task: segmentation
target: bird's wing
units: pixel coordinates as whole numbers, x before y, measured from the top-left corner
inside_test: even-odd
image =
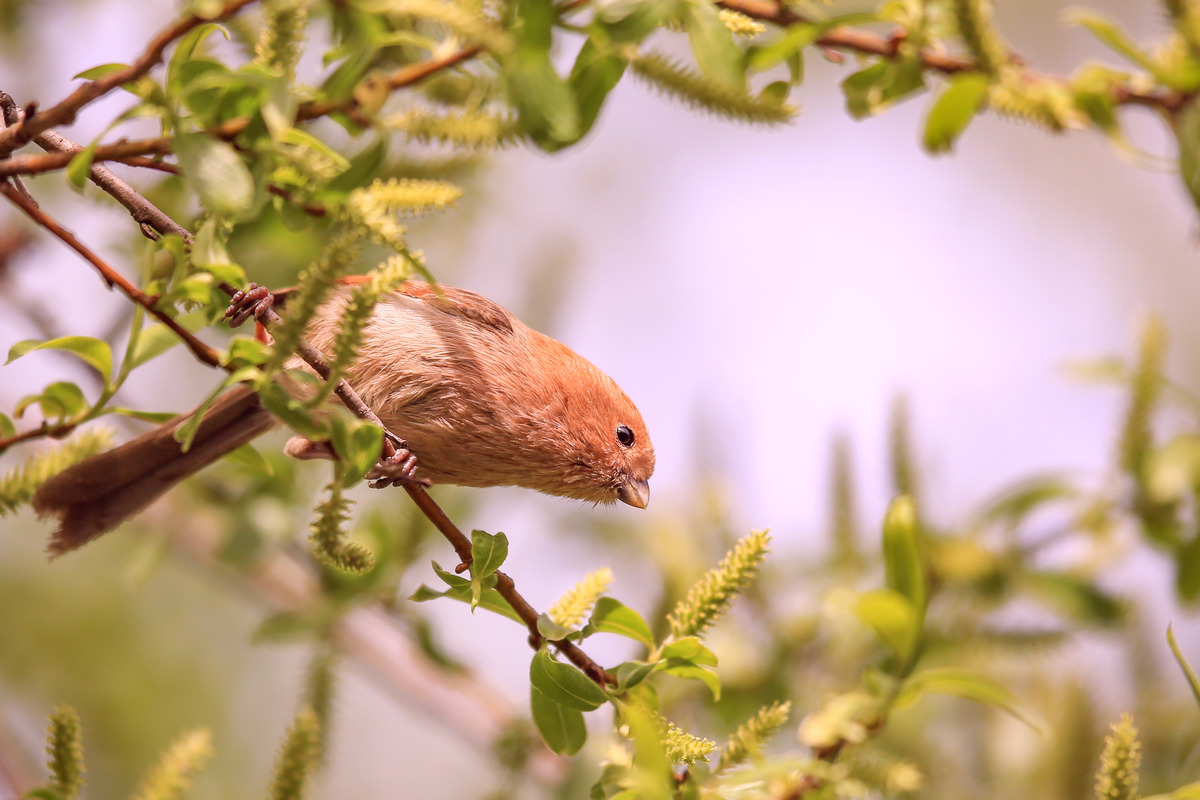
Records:
[[[404,295],[430,304],[430,306],[497,333],[508,335],[514,333],[516,320],[511,313],[496,303],[473,292],[448,286],[431,286],[430,284],[410,281],[404,284],[397,292]]]

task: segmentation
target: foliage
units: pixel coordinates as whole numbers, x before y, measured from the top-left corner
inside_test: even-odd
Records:
[[[864,541],[849,439],[835,442],[828,556],[768,555],[765,530],[736,539],[720,517],[719,498],[656,531],[599,531],[663,576],[663,596],[641,612],[612,596],[613,570],[591,572],[543,614],[515,600],[508,536],[479,530],[453,543],[458,559],[401,603],[400,581],[423,573],[430,536],[410,510],[353,519],[348,493],[380,459],[385,434],[371,421],[328,410],[338,377],[351,374],[364,329],[379,298],[413,276],[435,277],[402,218],[452,210],[464,194],[450,166],[475,163],[481,151],[527,144],[551,153],[582,142],[627,74],[696,109],[736,121],[777,127],[798,120],[792,96],[805,79],[805,57],[850,53],[858,62],[842,83],[849,115],[866,119],[924,91],[933,95],[921,139],[929,153],[949,153],[977,115],[994,111],[1055,133],[1093,128],[1126,153],[1121,115],[1130,107],[1150,108],[1176,141],[1183,186],[1200,199],[1200,3],[1169,0],[1159,43],[1141,47],[1115,22],[1084,9],[1068,17],[1120,57],[1122,66],[1083,64],[1069,78],[1044,74],[1025,61],[998,29],[988,0],[895,0],[843,15],[836,4],[693,0],[344,0],[195,0],[145,55],[85,71],[80,91],[0,130],[0,181],[15,204],[26,190],[11,177],[59,170],[81,192],[103,162],[124,160],[164,175],[151,192],[187,224],[185,232],[156,230],[135,286],[95,256],[87,260],[135,304],[116,356],[111,341],[79,334],[12,344],[7,361],[59,351],[83,362],[95,387],[57,380],[0,415],[0,453],[72,434],[64,444],[35,451],[0,479],[0,514],[12,514],[50,475],[112,444],[107,429],[83,426],[106,414],[161,421],[163,413],[117,405],[128,377],[184,340],[200,360],[230,373],[177,432],[186,446],[211,399],[232,383],[246,383],[289,428],[334,450],[334,474],[309,524],[317,583],[307,605],[268,617],[257,637],[318,642],[303,702],[283,740],[268,796],[303,798],[328,747],[335,667],[349,615],[365,608],[397,621],[433,670],[450,680],[468,671],[442,648],[421,603],[449,598],[517,622],[532,646],[527,717],[494,744],[514,787],[539,775],[530,764],[547,750],[572,758],[574,773],[550,788],[566,795],[587,781],[593,798],[755,798],[971,795],[978,787],[964,756],[998,759],[1010,725],[1046,727],[1066,708],[1065,734],[1032,749],[1002,791],[1057,797],[1048,769],[1085,770],[1100,798],[1133,798],[1144,784],[1194,798],[1183,753],[1197,741],[1195,720],[1136,698],[1145,742],[1124,715],[1102,749],[1087,724],[1080,675],[1046,666],[1042,656],[1103,631],[1131,658],[1148,648],[1136,621],[1137,599],[1111,590],[1104,575],[1118,548],[1147,547],[1172,563],[1175,600],[1188,607],[1200,600],[1200,417],[1187,393],[1166,375],[1167,331],[1151,318],[1132,366],[1110,360],[1091,370],[1122,386],[1129,398],[1112,473],[1092,478],[1038,477],[1007,488],[964,520],[941,525],[926,500],[909,410],[902,398],[893,407],[890,442],[891,501],[875,548]],[[249,472],[243,498],[197,480],[192,489],[223,522],[222,560],[249,581],[262,553],[286,551],[261,523],[272,511],[311,503],[286,464],[241,448],[224,466]],[[297,281],[271,343],[237,336],[218,354],[193,335],[216,325],[233,290],[263,276]],[[94,141],[43,160],[25,159],[19,148],[119,87],[133,100]],[[212,751],[209,731],[199,728],[171,744],[136,796],[145,800],[181,797]],[[33,796],[70,799],[81,791],[83,762],[79,717],[63,706],[50,717],[50,779]],[[307,321],[338,292],[348,308],[321,381],[297,366]],[[263,257],[281,229],[293,236],[304,259],[280,266]],[[602,633],[632,648],[603,666],[586,653]],[[133,119],[152,120],[156,135],[135,141],[114,132]],[[1167,644],[1197,698],[1200,688],[1172,633]],[[1038,628],[1020,622],[1031,607],[1051,622]],[[341,278],[365,269],[367,281],[343,290]],[[1167,411],[1185,420],[1167,433]],[[16,427],[34,410],[41,421]],[[1061,522],[1047,537],[1044,519]]]

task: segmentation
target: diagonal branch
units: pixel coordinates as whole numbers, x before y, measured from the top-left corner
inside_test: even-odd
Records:
[[[186,230],[125,182],[101,165],[93,165],[90,175],[93,182],[127,208],[144,229],[148,227],[159,233],[181,235],[189,242],[192,238]],[[421,486],[405,484],[405,488],[416,505],[452,545],[463,564],[471,562],[471,542]],[[529,632],[530,646],[538,648],[543,639],[537,628],[539,614],[517,590],[511,578],[502,572],[497,572],[497,591],[519,616]],[[344,379],[338,382],[335,392],[345,405],[357,416],[373,423],[384,431],[383,457],[390,457],[395,451],[392,441],[401,439],[390,431]],[[576,645],[565,640],[552,642],[561,653],[598,684],[615,683],[615,679]],[[322,378],[328,380],[331,371],[323,354],[303,340],[296,351]],[[51,150],[78,148],[77,144],[60,135],[38,137],[38,145]],[[272,309],[261,316],[268,328],[283,321]],[[221,289],[231,296],[237,291],[231,286],[222,283]],[[7,197],[12,189],[5,183],[0,183],[0,189]],[[211,362],[201,357],[205,363],[220,367],[219,359]],[[136,287],[128,286],[135,294],[145,297]],[[86,249],[80,244],[76,251],[83,255]],[[127,291],[131,298],[137,301],[137,297]]]
[[[11,157],[0,161],[0,178],[13,175],[42,173],[65,168],[81,147],[73,142],[70,149],[46,146],[35,137],[30,138],[51,152],[44,154]],[[479,47],[468,47],[444,56],[401,67],[389,75],[383,82],[392,91],[413,85],[436,73],[455,66],[478,55],[481,51]],[[173,153],[174,143],[170,136],[134,140],[123,140],[97,146],[93,152],[95,161],[119,161],[127,158],[155,155],[167,155]],[[312,101],[300,105],[296,113],[295,122],[307,122],[336,113],[352,113],[359,109],[359,102],[353,96],[337,101]],[[238,117],[226,121],[206,132],[227,141],[235,138],[251,124],[251,117]],[[29,129],[30,123],[23,120],[8,130]],[[3,153],[5,133],[0,131],[0,153]],[[37,114],[34,119],[41,120],[46,114]]]
[[[228,18],[256,0],[230,0],[215,15],[205,16],[193,15],[183,18],[159,33],[138,60],[126,68],[80,85],[63,100],[51,108],[32,115],[13,127],[0,132],[0,154],[6,155],[54,126],[72,123],[83,107],[118,87],[143,76],[162,61],[166,49],[170,44],[200,25]]]
[[[895,36],[889,37],[851,26],[838,26],[816,39],[815,43],[822,48],[897,59],[899,39]],[[810,19],[794,12],[787,4],[768,0],[716,0],[720,7],[739,12],[757,20],[784,27],[798,23],[812,23]],[[1174,111],[1180,108],[1188,97],[1174,90],[1156,89],[1144,91],[1131,84],[1119,84],[1113,88],[1113,100],[1120,105],[1138,105]],[[925,49],[918,54],[924,68],[947,75],[980,69],[973,61]],[[1030,73],[1036,79],[1066,84],[1065,78],[1039,73]]]
[[[221,367],[221,361],[218,353],[181,326],[175,319],[158,308],[156,298],[146,294],[109,265],[33,202],[6,181],[0,183],[0,193],[4,196],[41,226],[53,234],[95,267],[110,289],[117,288],[161,322],[180,338],[200,361],[214,367]]]

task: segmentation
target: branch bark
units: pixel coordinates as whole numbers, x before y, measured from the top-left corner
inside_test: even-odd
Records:
[[[160,234],[176,234],[191,242],[190,233],[125,182],[101,165],[93,165],[90,176],[94,183],[128,209],[136,221]],[[405,485],[406,490],[417,506],[451,544],[463,564],[471,561],[471,542],[421,486]],[[530,645],[536,649],[543,642],[537,627],[539,614],[518,591],[512,579],[504,573],[497,573],[497,591],[513,608],[528,628]],[[340,380],[334,392],[355,415],[376,425],[390,435],[384,438],[383,457],[390,457],[395,451],[392,441],[402,439],[389,430],[345,380]],[[67,233],[69,239],[47,226],[98,268],[111,285],[117,284],[132,299],[157,315],[151,304],[146,306],[147,297]],[[575,644],[565,641],[553,641],[555,648],[601,686],[616,682],[614,678]],[[330,375],[328,363],[322,353],[303,340],[296,352],[326,381]],[[80,146],[60,135],[40,136],[37,144],[49,150],[70,152]],[[283,321],[273,310],[268,310],[262,321],[268,328]],[[12,201],[14,195],[27,204],[10,185],[3,181],[0,191]],[[222,367],[214,351],[212,361],[193,348],[198,358],[211,366]],[[220,288],[231,296],[238,290],[223,283]],[[193,339],[193,335],[175,326],[171,329]],[[58,227],[55,222],[32,206],[41,217]],[[26,207],[21,206],[41,224],[45,224]]]
[[[32,140],[41,133],[55,126],[72,123],[83,107],[123,84],[143,76],[162,61],[166,48],[172,43],[200,25],[226,19],[256,0],[230,0],[215,16],[205,17],[194,15],[181,19],[158,34],[138,60],[128,67],[77,87],[70,95],[51,108],[29,116],[16,125],[0,132],[0,156],[5,156]]]

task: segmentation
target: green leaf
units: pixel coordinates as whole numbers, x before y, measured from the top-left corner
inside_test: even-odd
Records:
[[[7,414],[0,413],[0,437],[6,438],[16,436],[17,434],[17,430],[12,420]]]
[[[433,562],[434,572],[451,588],[445,591],[439,592],[424,585],[420,586],[409,599],[415,602],[426,602],[433,599],[444,597],[466,603],[492,612],[510,619],[524,626],[524,622],[516,612],[495,589],[485,584],[485,588],[477,602],[474,602],[470,580],[442,569],[437,562]]]
[[[1176,573],[1176,591],[1180,600],[1185,603],[1192,603],[1200,598],[1200,533],[1196,533],[1192,538],[1175,551]]]
[[[319,200],[334,200],[343,197],[353,190],[368,184],[377,177],[387,158],[387,138],[379,138],[351,159],[348,167],[340,174],[328,183],[324,189],[316,195]]]
[[[696,636],[688,636],[677,640],[663,647],[658,656],[664,659],[680,659],[687,660],[700,665],[715,666],[719,663],[716,657]]]
[[[509,95],[517,110],[521,128],[543,149],[552,152],[578,140],[582,134],[577,104],[570,86],[555,72],[550,55],[555,14],[552,0],[516,0],[517,23],[513,31],[516,46],[508,58],[505,71]]]
[[[938,97],[931,108],[927,117],[923,137],[923,145],[927,151],[935,154],[949,152],[959,137],[982,107],[986,99],[990,83],[990,77],[981,73],[965,72],[951,77],[946,88]]]
[[[653,634],[649,626],[637,612],[611,597],[602,597],[597,602],[589,620],[589,626],[597,632],[611,633],[629,638],[642,643],[649,647],[653,647],[655,643]]]
[[[474,606],[507,618],[523,626],[524,622],[520,617],[495,589],[486,589]],[[468,585],[439,592],[423,584],[408,598],[414,602],[425,602],[439,598],[449,598],[470,605],[472,600],[469,582]]]
[[[224,456],[224,460],[239,466],[256,475],[262,475],[269,476],[274,474],[274,467],[261,453],[250,444],[246,444],[231,451]]]
[[[196,27],[180,38],[175,48],[168,65],[166,83],[166,89],[172,96],[185,88],[186,82],[182,74],[182,69],[192,62],[197,49],[208,36],[215,32],[219,32],[228,39],[228,35],[217,23],[204,23]]]
[[[920,61],[914,58],[893,61],[880,61],[851,75],[843,81],[842,87],[846,99],[848,112],[856,119],[862,119],[881,112],[898,100],[922,88],[924,84],[924,73]]]
[[[131,369],[138,367],[163,354],[181,342],[177,334],[161,323],[156,323],[145,328],[140,332],[136,345],[126,368]],[[195,333],[208,325],[208,313],[204,309],[179,316],[175,321],[187,331]]]
[[[617,56],[602,52],[590,38],[579,51],[567,82],[578,104],[579,114],[579,136],[583,136],[591,129],[607,96],[620,80],[627,66],[627,61]]]
[[[717,82],[737,91],[745,91],[745,74],[742,68],[742,52],[734,42],[732,33],[720,20],[716,6],[706,0],[688,3],[684,22],[692,52],[702,73]]]
[[[495,573],[504,562],[508,555],[509,545],[506,535],[502,533],[491,535],[481,530],[474,530],[471,537],[472,541],[472,555],[471,574],[477,579],[482,579],[490,576]]]
[[[569,636],[573,634],[578,634],[578,631],[568,627],[557,624],[548,614],[543,613],[538,616],[537,623],[537,630],[540,635],[550,641],[557,641],[564,640]]]
[[[1138,47],[1124,30],[1114,21],[1103,15],[1089,10],[1076,8],[1068,10],[1065,17],[1067,23],[1082,26],[1090,32],[1103,44],[1115,52],[1150,72],[1157,80],[1178,91],[1189,92],[1195,90],[1200,79],[1200,68],[1193,62],[1185,62],[1179,72],[1167,71],[1149,54]]]
[[[170,412],[150,412],[121,407],[109,407],[107,411],[120,415],[147,422],[158,424],[168,421],[179,415]]]
[[[1044,601],[1060,612],[1088,624],[1108,626],[1118,623],[1125,616],[1125,607],[1122,602],[1100,589],[1091,582],[1081,577],[1067,573],[1047,570],[1041,571],[1029,570],[1021,577],[1029,594]]]
[[[128,69],[129,65],[121,63],[108,63],[90,68],[74,75],[72,79],[80,79],[92,81],[98,80],[112,74]]]
[[[600,34],[617,44],[638,44],[667,20],[680,15],[683,4],[677,0],[596,0],[589,4],[595,11],[593,26]]]
[[[698,680],[705,684],[712,694],[714,702],[720,701],[721,687],[719,675],[710,669],[696,664],[689,660],[677,659],[671,659],[662,663],[666,666],[660,667],[660,671],[681,678]]]
[[[80,150],[73,156],[66,169],[66,174],[70,182],[77,188],[82,188],[88,182],[98,140],[94,140],[86,147]]]
[[[651,674],[660,668],[660,664],[640,661],[630,661],[619,665],[616,671],[617,685],[615,691],[618,695],[623,694],[646,679]]]
[[[279,384],[272,382],[256,387],[263,406],[295,431],[306,438],[316,441],[322,441],[328,439],[328,429],[303,403],[293,397]]]
[[[46,349],[55,349],[67,351],[75,355],[97,371],[103,378],[107,386],[110,381],[112,365],[111,349],[107,343],[99,339],[83,336],[66,336],[43,342],[36,340],[24,340],[14,345],[9,352],[6,365],[30,352]]]
[[[916,508],[911,497],[901,496],[894,500],[886,513],[883,528],[883,554],[887,587],[908,598],[917,616],[918,624],[923,620],[927,599],[924,567],[918,545],[918,521]]]
[[[957,668],[939,668],[920,671],[907,679],[902,693],[897,700],[898,705],[914,701],[922,694],[938,694],[956,696],[1001,709],[1036,730],[1040,727],[1022,710],[1017,699],[1006,687],[986,676],[970,670]]]
[[[1200,211],[1200,99],[1192,99],[1179,114],[1176,125],[1177,136],[1179,143],[1179,165],[1180,175],[1198,211]]]
[[[845,25],[860,25],[878,21],[877,15],[869,13],[854,13],[833,17],[819,22],[805,21],[795,23],[787,27],[782,37],[766,45],[753,47],[747,51],[747,67],[751,70],[758,72],[770,69],[789,60],[833,28]]]
[[[1059,475],[1045,475],[1023,481],[1001,493],[997,498],[989,502],[979,514],[978,525],[999,525],[1011,529],[1023,522],[1029,515],[1051,502],[1075,499],[1079,494],[1079,489]]]
[[[1168,625],[1167,634],[1167,639],[1169,646],[1187,681],[1196,701],[1200,706],[1200,681],[1187,660],[1182,653],[1173,634],[1172,626]]]
[[[554,660],[546,649],[537,652],[531,662],[530,677],[531,685],[556,703],[578,711],[588,711],[596,709],[607,702],[608,694],[574,666]]]
[[[197,408],[191,412],[190,417],[173,432],[173,438],[180,444],[182,452],[188,452],[207,411],[215,401],[233,382],[232,376],[219,384],[205,397]]]
[[[176,136],[175,147],[181,169],[191,186],[197,193],[202,204],[215,215],[222,217],[237,218],[253,206],[255,195],[255,183],[250,171],[232,146],[207,134],[199,133],[187,133]]]
[[[256,367],[266,362],[270,355],[271,349],[269,345],[257,339],[249,337],[236,337],[230,341],[229,347],[222,355],[222,363],[229,366],[251,366]]]
[[[536,688],[531,686],[531,715],[540,735],[551,751],[560,755],[574,755],[581,750],[586,741],[587,731],[583,715],[580,711],[562,706]]]
[[[330,440],[343,466],[343,487],[348,488],[358,482],[380,459],[383,437],[382,429],[370,422],[353,417],[339,412],[331,417],[331,435]]]
[[[889,648],[893,650],[902,668],[911,664],[920,640],[921,628],[917,612],[908,598],[892,589],[877,589],[859,595],[854,612],[867,625],[874,630]]]
[[[881,61],[856,72],[847,77],[842,84],[848,111],[854,119],[861,119],[870,116],[881,109],[881,89],[888,77],[889,64]]]
[[[809,22],[799,22],[789,26],[780,38],[766,45],[749,48],[747,55],[747,68],[757,72],[765,71],[785,62],[789,57],[815,42],[823,33],[822,26]]]
[[[64,381],[52,383],[43,390],[43,396],[49,399],[61,409],[64,417],[74,417],[88,408],[88,404],[80,388],[74,383]]]

